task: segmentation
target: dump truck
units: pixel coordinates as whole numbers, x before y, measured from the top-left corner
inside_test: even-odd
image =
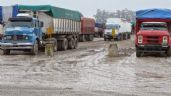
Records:
[[[144,10],[140,10],[136,12],[136,37],[135,42],[136,52],[136,56],[138,57],[142,56],[142,52],[143,54],[148,53],[163,53],[167,55],[167,56],[171,56],[171,21],[171,10],[169,9],[146,9]]]
[[[95,33],[94,37],[103,37],[105,28],[105,24],[104,23],[100,23],[96,22],[95,25]]]
[[[4,36],[1,43],[1,48],[4,52],[4,54],[10,54],[10,50],[25,50],[29,51],[34,55],[38,54],[39,49],[43,49],[45,45],[45,42],[49,40],[54,42],[54,51],[60,50],[64,50],[77,48],[79,36],[79,34],[81,30],[81,19],[82,15],[80,12],[52,6],[48,5],[37,5],[33,6],[25,5],[18,5],[18,10],[20,14],[16,17],[10,18],[4,30],[5,31]],[[50,37],[49,39],[49,35],[50,33]]]
[[[82,17],[81,22],[81,32],[79,36],[79,41],[83,42],[86,41],[93,41],[94,36],[95,32],[95,20],[92,18],[90,18]]]
[[[104,41],[113,39],[118,40],[125,40],[130,39],[131,31],[131,23],[128,22],[120,18],[110,18],[108,19],[107,19],[105,32],[104,33],[104,40],[106,40]],[[112,30],[115,30],[115,34],[113,37],[112,33]]]

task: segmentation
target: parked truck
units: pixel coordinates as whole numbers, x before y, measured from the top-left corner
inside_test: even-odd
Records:
[[[104,23],[100,23],[96,22],[95,25],[95,35],[93,36],[98,37],[103,37],[105,28],[105,24]]]
[[[93,41],[94,36],[95,32],[95,20],[91,18],[82,17],[81,22],[81,32],[79,36],[79,41],[83,42],[86,41]]]
[[[113,39],[118,40],[123,40],[130,39],[131,31],[131,23],[128,22],[123,20],[120,18],[111,18],[107,19],[105,32],[104,35],[104,40],[106,40],[104,41]],[[112,35],[112,31],[115,30],[115,33],[113,37]]]
[[[77,47],[78,43],[78,37],[81,30],[81,20],[82,14],[76,11],[60,8],[48,5],[29,6],[27,5],[18,5],[18,8],[20,15],[16,17],[10,18],[9,21],[4,30],[5,31],[3,39],[0,45],[4,52],[4,54],[10,54],[10,50],[26,50],[30,51],[34,55],[38,54],[39,49],[44,47],[45,42],[50,39],[50,40],[54,42],[54,51],[58,50],[62,50],[73,49]],[[48,38],[49,32],[51,33],[51,38]],[[24,12],[24,15],[20,14]],[[28,16],[25,15],[28,14]]]
[[[167,55],[167,56],[171,56],[171,21],[171,10],[169,9],[147,9],[145,10],[141,10],[136,12],[136,37],[135,41],[136,51],[136,56],[139,57],[143,54],[141,53],[163,53]]]

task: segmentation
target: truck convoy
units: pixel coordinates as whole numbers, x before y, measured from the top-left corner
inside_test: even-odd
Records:
[[[1,42],[1,48],[4,52],[4,54],[10,54],[10,50],[26,50],[30,51],[30,52],[35,55],[39,53],[38,52],[39,48],[43,48],[44,47],[44,43],[48,38],[47,39],[48,35],[47,32],[51,32],[52,36],[50,39],[54,42],[54,51],[58,50],[62,50],[73,49],[77,47],[80,31],[81,33],[81,20],[82,14],[76,11],[60,8],[48,5],[32,6],[22,5],[18,5],[18,12],[21,13],[25,13],[23,14],[19,14],[18,16],[10,18],[4,29],[4,36]],[[26,14],[30,14],[28,15],[26,17]]]
[[[171,56],[171,21],[171,10],[167,9],[149,9],[145,10],[141,10],[136,12],[136,37],[135,41],[136,51],[136,56],[139,57],[143,54],[141,53],[164,53],[168,56]]]
[[[110,18],[108,19],[107,20],[106,27],[104,35],[104,39],[105,41],[108,40],[114,39],[119,40],[123,40],[130,39],[131,31],[131,23],[127,22],[128,21],[123,20],[120,18]],[[112,34],[112,30],[115,30],[115,35],[113,38]]]
[[[94,36],[95,32],[95,20],[91,18],[87,18],[83,17],[81,19],[81,32],[79,37],[79,41],[83,42],[86,41],[93,41]]]

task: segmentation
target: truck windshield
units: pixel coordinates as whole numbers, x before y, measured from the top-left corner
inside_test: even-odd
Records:
[[[141,29],[146,30],[167,30],[167,25],[165,24],[142,24],[142,25]]]
[[[16,21],[18,22],[8,22],[6,26],[5,25],[6,28],[15,27],[32,27],[33,25],[33,23],[31,22],[27,22],[23,21],[25,22],[21,21]]]
[[[106,29],[114,29],[112,28],[116,29],[119,29],[119,25],[115,25],[109,24],[110,25],[106,25]]]

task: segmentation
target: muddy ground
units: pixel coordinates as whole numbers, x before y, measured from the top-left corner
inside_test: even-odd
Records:
[[[119,57],[107,57],[107,49],[108,45],[113,42],[106,41],[108,42],[103,41],[103,39],[96,38],[93,42],[89,42],[79,43],[78,49],[71,50],[65,51],[58,51],[54,57],[48,57],[41,53],[37,56],[32,56],[26,53],[20,52],[12,52],[12,55],[4,56],[0,54],[0,96],[171,96],[171,58],[167,58],[163,56],[147,56],[139,58],[136,58],[135,53],[134,42],[133,38],[130,40],[121,41],[117,42],[119,49]]]

